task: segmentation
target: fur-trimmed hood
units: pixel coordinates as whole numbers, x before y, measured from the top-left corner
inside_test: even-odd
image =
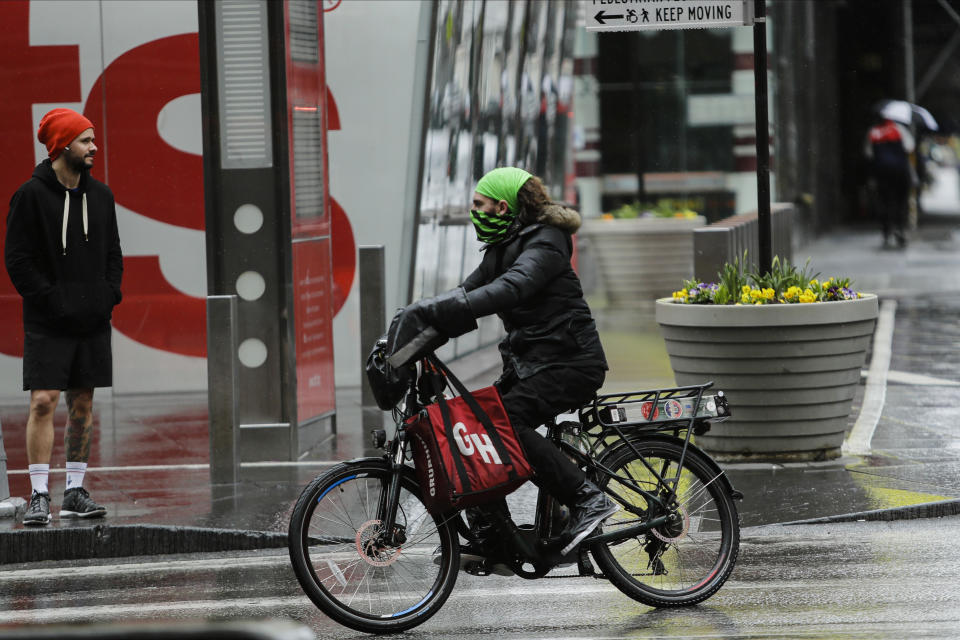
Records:
[[[580,228],[582,221],[580,214],[574,210],[555,203],[550,203],[544,207],[543,211],[537,219],[538,222],[556,227],[573,235]]]

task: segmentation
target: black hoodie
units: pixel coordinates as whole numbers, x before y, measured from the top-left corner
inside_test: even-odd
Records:
[[[77,189],[69,190],[59,182],[50,162],[47,158],[36,167],[30,180],[23,184],[11,198],[5,244],[5,262],[10,279],[24,300],[23,317],[25,330],[46,333],[81,335],[108,329],[113,308],[121,299],[122,259],[113,194],[108,187],[83,171]],[[65,203],[68,203],[67,225],[64,230]]]

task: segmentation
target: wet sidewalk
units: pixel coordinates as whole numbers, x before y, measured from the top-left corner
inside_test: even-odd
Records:
[[[798,250],[797,264],[811,256],[811,268],[825,276],[850,276],[859,290],[879,293],[883,305],[894,304],[889,365],[882,370],[886,382],[868,453],[826,462],[783,465],[737,463],[726,467],[735,485],[746,494],[741,506],[744,526],[850,515],[881,509],[884,517],[913,517],[960,511],[960,360],[960,224],[947,220],[923,223],[905,250],[882,250],[879,233],[871,229],[843,229]],[[49,527],[28,530],[14,518],[0,519],[0,564],[75,557],[99,557],[285,546],[285,532],[290,512],[302,486],[339,461],[378,453],[370,448],[356,388],[338,389],[338,432],[296,463],[244,463],[238,484],[210,485],[206,398],[202,395],[134,397],[102,394],[95,399],[97,429],[85,487],[110,513],[104,520],[74,522],[57,518],[63,488],[62,431],[66,416],[60,408],[51,481],[54,519]],[[642,314],[618,314],[596,310],[611,368],[605,388],[612,392],[674,385],[663,343],[652,317]],[[12,495],[26,497],[30,492],[23,438],[26,418],[26,395],[20,400],[0,402],[0,413]],[[861,416],[867,377],[863,377],[850,419],[852,427]],[[475,387],[491,382],[496,373],[477,379]],[[524,502],[523,489],[511,501]]]

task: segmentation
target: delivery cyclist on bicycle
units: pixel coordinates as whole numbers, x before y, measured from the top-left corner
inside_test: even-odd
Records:
[[[572,235],[582,223],[578,213],[551,202],[540,179],[516,167],[493,169],[478,182],[470,215],[484,252],[480,266],[457,288],[407,307],[449,339],[477,328],[476,318],[496,313],[502,320],[508,336],[499,344],[504,370],[497,382],[504,406],[535,474],[535,483],[571,509],[570,522],[559,537],[566,555],[604,520],[619,509],[567,456],[534,429],[563,411],[580,406],[591,400],[604,381],[607,364],[591,312],[585,301],[579,280],[571,265]],[[494,527],[481,515],[484,508],[468,510],[477,547],[469,546],[463,551],[487,557],[494,552]],[[493,508],[506,510],[506,501],[501,499]]]

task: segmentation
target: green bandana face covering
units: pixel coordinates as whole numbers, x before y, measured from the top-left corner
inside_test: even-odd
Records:
[[[477,210],[470,210],[470,218],[474,225],[477,235],[478,240],[487,244],[493,244],[503,239],[515,217],[511,212],[504,216]]]
[[[489,244],[495,243],[503,239],[518,213],[518,205],[517,194],[525,182],[533,176],[529,173],[516,167],[504,167],[491,170],[481,178],[476,187],[475,191],[480,194],[498,202],[502,200],[508,204],[508,211],[502,216],[477,210],[471,210],[470,215],[480,241]]]

